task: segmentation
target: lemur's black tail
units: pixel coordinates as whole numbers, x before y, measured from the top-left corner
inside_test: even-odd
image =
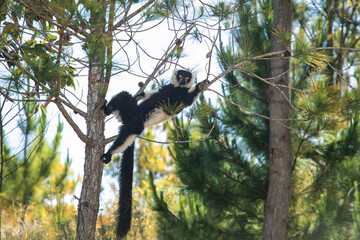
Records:
[[[125,237],[130,230],[132,214],[132,186],[133,176],[134,154],[134,143],[128,147],[124,152],[122,156],[120,171],[119,176],[119,188],[120,186],[119,195],[119,203],[118,210],[116,231],[117,237],[121,239]]]

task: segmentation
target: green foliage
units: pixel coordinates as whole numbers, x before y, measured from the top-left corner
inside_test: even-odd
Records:
[[[291,32],[287,32],[285,31],[287,30],[279,28],[281,29],[274,29],[272,33],[275,36],[282,42],[286,43],[290,43],[291,41],[291,37],[292,33]]]
[[[168,98],[168,101],[166,101],[164,100],[163,102],[159,103],[159,107],[163,109],[167,114],[171,115],[175,115],[181,111],[185,106],[183,103],[175,104],[171,104]]]
[[[61,81],[61,87],[68,86],[75,87],[73,78],[76,69],[69,64],[58,67],[56,60],[57,57],[56,52],[45,43],[39,43],[35,40],[29,40],[24,42],[20,49],[15,49],[11,46],[12,44],[10,40],[0,45],[0,46],[5,52],[9,52],[9,55],[3,54],[3,56],[9,60],[8,64],[9,68],[17,68],[11,70],[15,73],[7,80],[14,83],[15,86],[25,79],[33,79],[42,84],[51,88],[55,88],[56,77],[60,75],[62,76]],[[5,39],[11,34],[4,32]]]
[[[343,56],[344,52],[338,50],[314,51],[310,48],[325,46],[332,48],[334,44],[344,46],[352,46],[351,39],[344,36],[350,33],[349,29],[338,35],[333,31],[341,18],[334,17],[346,9],[330,11],[326,22],[320,17],[309,16],[311,10],[304,8],[296,8],[301,26],[309,26],[310,22],[314,21],[311,35],[315,37],[307,43],[303,29],[296,35],[294,57],[296,57],[297,70],[303,71],[303,77],[299,77],[297,83],[307,91],[295,93],[297,97],[295,101],[297,109],[301,115],[296,117],[307,121],[294,121],[293,127],[302,131],[301,135],[293,134],[300,138],[294,138],[293,143],[298,144],[296,168],[294,172],[293,185],[294,192],[292,202],[293,206],[291,212],[290,230],[298,239],[357,239],[359,232],[357,228],[358,221],[355,217],[358,211],[353,209],[358,203],[354,189],[354,181],[360,177],[360,169],[358,165],[359,145],[359,135],[358,88],[344,80],[349,73],[344,72],[340,75],[338,69],[342,69],[347,59],[352,59]],[[329,1],[323,4],[324,8],[337,8],[338,2]],[[308,79],[307,86],[303,86],[304,79]],[[354,54],[346,53],[347,57]],[[301,62],[308,66],[301,66]],[[351,60],[347,63],[352,64]]]
[[[302,239],[357,239],[359,233],[358,228],[358,220],[356,217],[358,214],[356,207],[359,203],[354,183],[359,176],[360,172],[358,149],[359,143],[359,136],[358,123],[351,125],[349,129],[345,129],[341,132],[339,137],[335,139],[323,144],[308,152],[307,157],[313,160],[313,164],[319,167],[312,169],[312,184],[306,188],[302,187],[304,192],[299,192],[300,199],[294,200],[299,208],[294,211],[299,212],[300,208],[300,201],[305,201],[301,207],[303,214],[297,219],[298,227],[301,232]],[[297,168],[310,168],[304,165],[301,165]]]
[[[319,80],[320,81],[313,81],[311,87],[306,91],[311,94],[304,94],[300,92],[296,92],[298,96],[297,103],[298,108],[302,115],[307,119],[311,119],[315,117],[323,118],[326,117],[334,117],[344,105],[344,100],[342,96],[340,95],[341,93],[339,86],[326,86],[323,81]]]
[[[159,212],[159,239],[197,239],[238,239],[239,237],[256,238],[255,225],[260,223],[262,208],[254,207],[266,198],[263,191],[264,177],[266,176],[254,162],[250,163],[241,153],[229,136],[219,137],[211,133],[211,139],[197,144],[189,143],[177,144],[171,152],[177,167],[177,174],[182,182],[186,187],[178,195],[186,194],[186,198],[180,198],[180,209],[175,216],[170,210],[161,193],[154,196],[155,210]],[[185,127],[181,121],[175,122],[183,131],[172,131],[173,137],[180,141],[188,140],[191,134],[195,129]],[[210,125],[214,124],[214,117],[202,118]],[[243,222],[249,216],[248,223]],[[213,132],[218,132],[216,126]],[[157,192],[154,187],[153,192]]]
[[[36,92],[39,96],[45,91],[46,95],[53,94],[61,87],[69,86],[75,87],[74,83],[75,69],[72,65],[72,62],[60,57],[58,51],[63,49],[70,44],[69,40],[70,38],[64,30],[61,42],[59,39],[61,34],[60,28],[55,28],[53,24],[43,19],[53,19],[53,15],[50,10],[42,8],[45,5],[53,9],[58,10],[57,20],[61,23],[68,17],[75,13],[74,8],[76,5],[73,1],[68,0],[64,1],[31,1],[31,3],[26,2],[5,1],[1,6],[1,15],[5,17],[0,19],[0,23],[3,27],[0,31],[2,41],[0,43],[0,57],[5,59],[10,75],[2,78],[1,87],[2,94],[11,94],[13,90],[16,94],[24,92],[23,84],[30,83],[31,88],[26,88],[27,94],[31,98]],[[17,20],[22,18],[25,20],[21,22]]]
[[[177,47],[173,47],[175,48],[168,54],[170,58],[180,58],[182,53],[183,53],[183,48],[180,46],[175,46]]]

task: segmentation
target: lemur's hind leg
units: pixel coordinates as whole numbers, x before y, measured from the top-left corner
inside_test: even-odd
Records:
[[[119,134],[108,151],[101,156],[101,161],[108,164],[111,160],[111,156],[116,153],[122,152],[134,142],[136,138],[144,129],[144,125],[142,119],[137,115],[138,113],[137,101],[129,92],[123,91],[114,96],[109,102],[104,104],[102,107],[106,115],[114,114],[123,124],[120,128]]]
[[[106,103],[101,107],[106,115],[109,115],[113,113],[118,119],[120,121],[125,123],[131,121],[134,117],[138,111],[137,108],[137,102],[135,98],[133,98],[131,94],[125,91],[123,91],[111,98],[110,102]]]
[[[106,164],[110,162],[113,154],[125,151],[128,147],[132,145],[138,135],[140,135],[144,129],[144,124],[141,118],[134,117],[132,121],[124,123],[120,128],[119,134],[117,138],[107,152],[101,156],[101,161],[102,161]]]

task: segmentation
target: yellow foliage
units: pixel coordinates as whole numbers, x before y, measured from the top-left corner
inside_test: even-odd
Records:
[[[301,30],[295,37],[295,39],[293,55],[295,63],[297,62],[304,63],[314,68],[319,67],[319,68],[323,68],[327,67],[327,62],[331,59],[330,56],[329,56],[322,52],[313,48],[313,44],[308,42],[305,34],[304,30]]]
[[[2,239],[33,239],[33,235],[38,237],[34,239],[56,239],[63,235],[62,230],[58,229],[59,224],[72,228],[73,233],[75,233],[75,225],[76,227],[75,218],[75,209],[74,205],[63,204],[64,214],[61,219],[57,219],[54,215],[58,208],[58,206],[50,206],[45,204],[43,205],[30,205],[26,207],[25,218],[23,229],[24,230],[20,230],[21,222],[21,217],[24,210],[23,206],[13,206],[13,211],[8,211],[11,209],[8,209],[2,213]],[[60,220],[62,222],[56,222],[56,220]],[[72,239],[74,236],[70,234]]]
[[[304,94],[304,92],[296,92],[297,98],[297,104],[298,108],[302,115],[308,117],[309,119],[315,116],[321,117],[322,116],[330,115],[335,116],[342,109],[344,104],[343,99],[341,94],[341,90],[339,85],[326,86],[324,81],[321,80],[315,81],[311,79],[312,81],[307,90],[311,94]]]

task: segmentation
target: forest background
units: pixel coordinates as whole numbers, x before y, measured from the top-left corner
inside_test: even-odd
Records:
[[[103,115],[99,106],[119,91],[127,90],[134,94],[144,89],[157,88],[168,81],[174,68],[190,68],[196,72],[198,81],[209,80],[208,87],[196,104],[171,121],[145,131],[137,143],[135,168],[133,221],[129,239],[360,239],[360,219],[358,182],[360,178],[359,157],[359,92],[360,12],[359,1],[315,1],[246,0],[234,1],[88,1],[0,0],[1,128],[0,206],[1,216],[1,239],[114,239],[114,216],[117,206],[117,176],[121,155],[104,168],[99,159],[107,144],[113,140],[119,124]],[[84,152],[84,159],[72,158],[74,150]],[[71,146],[70,151],[63,150],[62,146]],[[99,196],[113,196],[104,201]],[[75,137],[83,143],[74,144]],[[76,184],[82,189],[75,193]]]

